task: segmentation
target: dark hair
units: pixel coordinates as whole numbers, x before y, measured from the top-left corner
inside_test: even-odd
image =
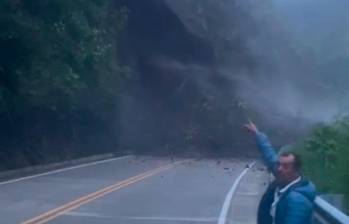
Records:
[[[299,154],[292,152],[283,152],[279,155],[282,157],[293,156],[294,158],[294,167],[297,172],[301,172],[302,166],[302,160]]]

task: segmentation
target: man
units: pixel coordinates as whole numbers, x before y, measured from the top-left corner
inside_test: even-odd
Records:
[[[259,131],[254,123],[251,122],[245,125],[245,128],[256,136],[258,148],[261,152],[263,160],[268,169],[272,172],[275,178],[274,182],[269,187],[263,196],[259,205],[257,220],[258,224],[310,224],[311,220],[314,200],[316,195],[315,187],[312,183],[302,176],[301,171],[301,161],[298,155],[291,152],[283,152],[278,156],[268,140],[267,136]]]

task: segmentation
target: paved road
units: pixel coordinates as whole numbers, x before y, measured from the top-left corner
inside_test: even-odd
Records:
[[[69,224],[89,223],[110,224],[151,224],[216,223],[226,196],[235,179],[250,161],[226,160],[194,160],[177,163],[170,159],[147,157],[128,157],[107,162],[29,179],[7,184],[0,184],[0,223],[25,223],[36,224],[40,223]]]

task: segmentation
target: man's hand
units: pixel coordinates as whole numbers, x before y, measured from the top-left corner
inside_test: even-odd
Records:
[[[256,125],[251,121],[248,121],[250,122],[246,124],[245,123],[244,128],[248,131],[255,134],[258,132],[258,129]]]

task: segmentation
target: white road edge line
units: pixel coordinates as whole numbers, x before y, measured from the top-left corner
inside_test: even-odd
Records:
[[[243,177],[248,171],[251,168],[256,164],[256,162],[252,162],[254,163],[249,164],[241,173],[235,181],[233,185],[226,196],[220,215],[218,219],[218,224],[226,224],[226,220],[230,206],[232,198],[235,193],[240,182]]]
[[[114,161],[131,157],[133,155],[126,155],[128,156],[123,156],[109,159],[97,161],[69,167],[55,170],[47,172],[34,175],[28,176],[23,177],[2,182],[0,182],[0,186],[1,186],[17,182],[35,178],[63,172],[75,169],[91,166]]]

